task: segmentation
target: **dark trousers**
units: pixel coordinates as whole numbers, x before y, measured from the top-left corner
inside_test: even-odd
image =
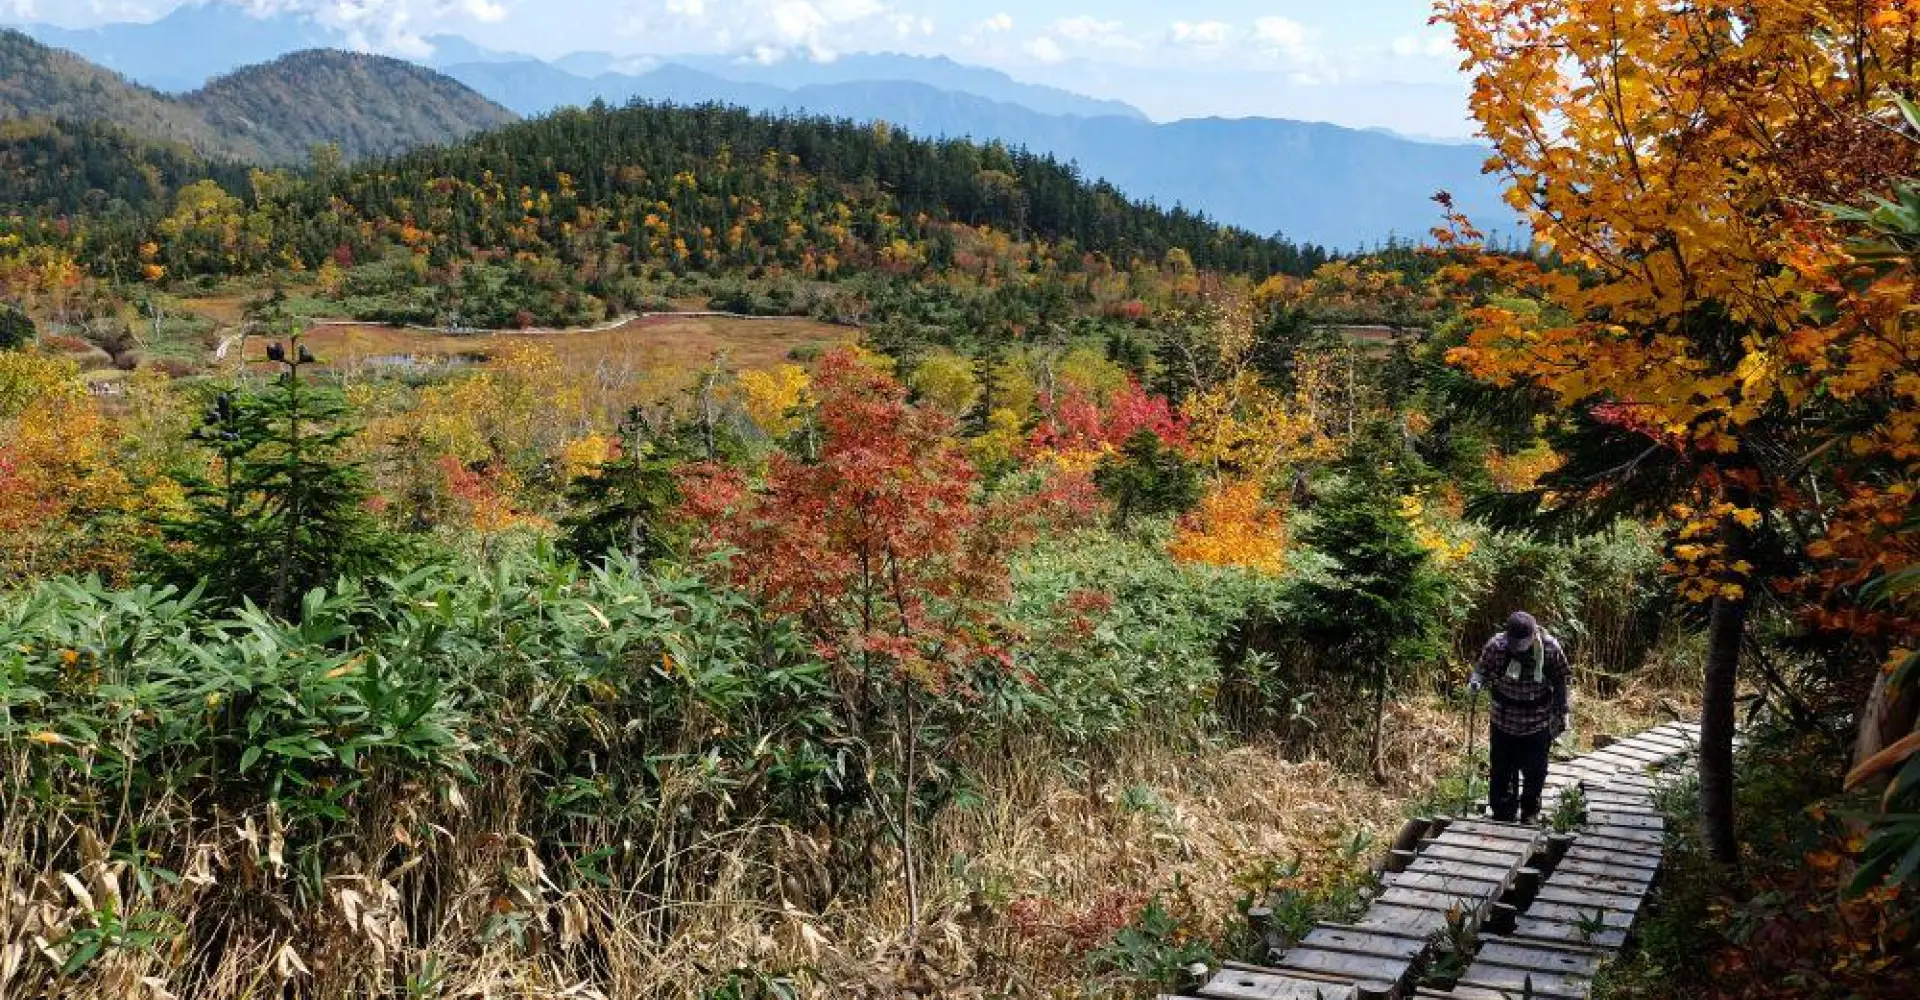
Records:
[[[1539,813],[1553,734],[1546,728],[1535,734],[1520,736],[1508,734],[1493,727],[1490,738],[1491,777],[1489,797],[1493,819],[1509,823],[1519,817],[1533,817]]]

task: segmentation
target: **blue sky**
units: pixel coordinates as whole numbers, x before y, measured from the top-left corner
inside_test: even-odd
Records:
[[[1429,0],[978,0],[311,0],[216,0],[262,12],[299,11],[348,32],[362,48],[420,56],[426,35],[459,34],[487,46],[552,57],[575,51],[607,51],[628,56],[723,52],[767,61],[798,58],[831,59],[848,52],[885,51],[946,55],[960,62],[998,67],[1020,78],[1129,101],[1156,118],[1259,114],[1384,126],[1418,134],[1454,136],[1468,132],[1463,113],[1465,86],[1446,36],[1428,25]],[[183,0],[0,0],[0,12],[10,21],[40,20],[75,27],[119,20],[152,20]]]

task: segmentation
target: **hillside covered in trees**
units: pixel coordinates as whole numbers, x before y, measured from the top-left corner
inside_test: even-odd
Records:
[[[392,155],[418,146],[454,141],[476,131],[510,122],[515,116],[448,78],[397,59],[327,50],[296,53],[210,81],[204,88],[176,97],[142,87],[67,52],[46,46],[16,31],[0,30],[0,119],[30,118],[112,123],[145,140],[186,145],[202,155],[262,165],[304,162],[315,145],[332,144],[349,160]]]
[[[1473,110],[1544,247],[1500,249],[1443,195],[1432,242],[1343,257],[1139,203],[1044,156],[851,122],[652,105],[572,110],[395,157],[243,169],[101,123],[7,125],[0,262],[0,991],[12,998],[628,997],[712,1000],[1165,996],[1230,963],[1266,963],[1318,922],[1349,922],[1388,889],[1375,863],[1407,816],[1468,811],[1485,790],[1484,711],[1460,683],[1510,611],[1527,608],[1569,653],[1574,694],[1558,757],[1675,717],[1698,718],[1697,769],[1640,809],[1635,842],[1660,862],[1659,890],[1593,992],[1617,1000],[1909,1000],[1920,988],[1920,381],[1915,370],[1920,258],[1920,22],[1907,3],[1764,0],[1734,7],[1458,0],[1438,6],[1474,77]],[[1400,990],[1450,989],[1487,937],[1446,898],[1447,925]],[[1615,928],[1578,911],[1561,921],[1580,942]],[[1579,799],[1538,823],[1576,827]]]
[[[94,140],[58,139],[65,127],[22,128],[6,161],[33,165],[34,179],[22,178],[13,230],[27,243],[79,241],[81,262],[102,276],[135,260],[160,285],[272,275],[291,266],[313,276],[336,312],[372,321],[493,327],[595,323],[693,295],[740,312],[799,315],[885,327],[895,335],[1010,338],[1100,318],[1124,327],[1171,303],[1170,293],[1212,271],[1258,279],[1277,274],[1304,276],[1329,258],[1324,251],[1217,225],[1203,216],[1137,204],[1052,159],[990,145],[919,139],[881,125],[766,116],[716,107],[636,106],[569,111],[476,136],[465,142],[355,167],[320,163],[310,170],[249,173],[182,159],[156,174],[142,165],[151,155],[90,126]],[[94,175],[128,192],[119,216],[91,207],[72,215]],[[137,201],[159,181],[202,175],[170,201]]]

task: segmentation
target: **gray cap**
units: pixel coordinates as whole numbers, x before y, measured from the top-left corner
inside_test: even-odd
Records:
[[[1504,630],[1505,634],[1510,641],[1516,641],[1529,639],[1533,637],[1537,630],[1537,622],[1529,613],[1522,611],[1515,611],[1507,620]]]

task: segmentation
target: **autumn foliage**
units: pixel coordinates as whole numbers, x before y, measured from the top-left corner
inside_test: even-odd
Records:
[[[994,604],[1007,593],[1007,549],[1014,542],[998,512],[976,497],[976,474],[950,433],[950,420],[937,411],[910,406],[899,382],[843,350],[822,358],[810,389],[818,402],[820,451],[811,463],[780,452],[772,457],[763,489],[752,489],[741,469],[706,464],[687,469],[682,485],[685,518],[709,529],[701,547],[737,552],[730,564],[733,580],[764,596],[773,608],[805,620],[823,657],[866,676],[877,666],[937,690],[987,664],[1005,661]]]

